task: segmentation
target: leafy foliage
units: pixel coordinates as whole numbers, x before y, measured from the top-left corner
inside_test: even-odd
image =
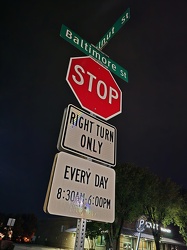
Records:
[[[175,222],[176,218],[177,215],[180,209],[181,196],[180,195],[180,187],[175,183],[170,180],[171,179],[162,180],[157,176],[150,174],[149,178],[146,179],[146,194],[144,198],[144,213],[149,221],[152,223],[152,233],[154,237],[157,250],[160,249],[160,244],[159,244],[161,236],[161,229],[159,228],[163,225],[166,226],[170,224]]]
[[[102,225],[101,227],[102,223],[100,223],[93,221],[89,221],[91,222],[87,222],[86,227],[86,231],[85,235],[88,240],[88,242],[91,248],[93,248],[95,244],[94,245],[94,241],[97,237],[102,235],[102,230],[103,226]]]
[[[121,231],[125,221],[126,222],[130,222],[134,221],[142,214],[143,210],[143,196],[145,188],[144,189],[145,176],[148,169],[140,168],[130,163],[125,164],[119,164],[115,167],[116,173],[116,217],[114,222],[111,226],[109,232],[109,237],[113,243],[113,249],[117,248]]]
[[[9,218],[16,218],[15,223],[13,227],[13,239],[17,239],[16,238],[21,236],[25,236],[29,238],[33,236],[33,235],[36,231],[37,227],[37,217],[33,214],[5,214],[1,213],[0,215],[0,219],[1,231],[2,231],[6,232],[7,228],[7,223]]]
[[[147,168],[141,168],[129,163],[119,164],[115,167],[116,173],[116,214],[114,223],[110,224],[105,224],[105,232],[107,232],[106,240],[110,241],[108,245],[113,247],[113,249],[117,249],[118,244],[121,231],[122,228],[126,222],[135,222],[141,215],[145,215],[147,217],[148,221],[152,223],[152,232],[154,237],[157,250],[160,249],[161,227],[171,224],[177,225],[179,227],[179,231],[183,238],[187,242],[187,195],[184,189],[182,194],[181,187],[169,179],[163,180],[158,176],[154,174]]]

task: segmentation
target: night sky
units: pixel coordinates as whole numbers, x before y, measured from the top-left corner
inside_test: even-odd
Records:
[[[128,71],[129,77],[128,83],[117,76],[113,75],[123,94],[122,113],[107,121],[116,127],[118,135],[117,152],[117,162],[131,162],[141,167],[148,167],[155,173],[164,178],[168,177],[180,185],[187,189],[187,178],[186,174],[187,158],[187,44],[187,0],[174,1],[170,0],[145,1],[133,0],[100,0],[38,1],[9,0],[1,2],[1,42],[0,95],[0,193],[1,200],[0,212],[11,213],[34,213],[39,216],[44,216],[43,205],[54,157],[57,152],[57,142],[63,113],[68,104],[73,104],[80,108],[80,105],[65,79],[70,57],[85,56],[81,51],[60,37],[61,24],[65,25],[91,44],[97,44],[102,37],[111,27],[127,8],[130,8],[131,18],[110,41],[103,50],[109,57]]]

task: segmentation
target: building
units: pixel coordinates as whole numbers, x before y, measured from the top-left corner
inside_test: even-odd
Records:
[[[77,218],[61,217],[56,217],[52,218],[46,219],[39,221],[38,229],[36,235],[35,243],[49,246],[58,247],[62,249],[74,249],[74,247],[76,234]],[[120,243],[119,250],[136,250],[137,241],[139,234],[135,228],[135,223],[133,224],[125,224],[125,227],[123,227],[120,237]],[[184,243],[181,238],[177,238],[177,234],[173,232],[171,228],[162,228],[161,250],[187,250],[187,246]],[[156,250],[154,239],[151,233],[151,227],[149,223],[146,229],[141,235],[138,250]],[[107,250],[104,235],[97,238],[94,243],[95,250]],[[85,238],[85,242],[84,247],[86,249],[91,249],[90,241]]]

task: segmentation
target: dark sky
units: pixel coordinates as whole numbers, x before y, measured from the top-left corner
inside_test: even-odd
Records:
[[[43,216],[43,205],[54,157],[58,151],[56,146],[60,129],[63,112],[68,104],[80,105],[70,88],[65,79],[70,57],[85,56],[82,52],[60,37],[61,24],[65,25],[90,43],[96,44],[128,7],[130,8],[131,18],[110,41],[103,50],[109,57],[127,70],[129,74],[129,82],[127,83],[115,75],[113,75],[123,94],[123,109],[121,114],[107,121],[117,127],[118,135],[117,162],[131,162],[141,167],[148,167],[154,172],[164,178],[170,177],[174,181],[187,188],[186,168],[187,164],[187,55],[187,0],[174,1],[170,0],[145,1],[133,0],[98,0],[40,1],[7,0],[1,2],[1,26],[0,109],[0,195],[1,199],[0,212],[26,213],[31,212]]]

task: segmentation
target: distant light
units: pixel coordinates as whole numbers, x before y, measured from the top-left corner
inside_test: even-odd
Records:
[[[171,230],[166,228],[161,227],[161,231],[169,233],[171,233]]]

